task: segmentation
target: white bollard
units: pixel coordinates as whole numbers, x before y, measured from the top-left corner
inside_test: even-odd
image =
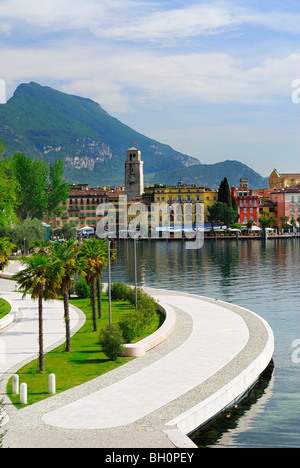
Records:
[[[14,395],[18,395],[19,393],[19,377],[16,373],[14,376],[13,374],[12,384],[13,388],[12,391]]]
[[[55,374],[50,374],[49,377],[49,394],[54,395],[56,392],[56,383]]]
[[[27,404],[27,385],[26,383],[22,383],[20,386],[20,403],[23,404]]]

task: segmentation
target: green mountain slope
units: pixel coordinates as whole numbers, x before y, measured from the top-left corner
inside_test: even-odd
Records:
[[[47,87],[43,87],[35,83],[19,85],[12,98],[4,105],[0,105],[0,140],[7,145],[7,155],[17,151],[22,152],[28,156],[35,158],[41,157],[50,161],[60,157],[64,159],[67,179],[71,182],[85,182],[91,185],[99,185],[116,183],[120,184],[124,182],[124,163],[126,156],[126,150],[135,143],[142,152],[145,172],[155,172],[165,170],[169,167],[176,168],[201,164],[198,160],[182,154],[174,150],[169,146],[148,138],[130,128],[111,116],[92,100],[66,94]]]
[[[200,166],[183,168],[179,171],[175,169],[147,175],[146,180],[147,183],[175,184],[181,180],[185,184],[195,184],[212,188],[218,188],[221,181],[225,177],[227,177],[230,186],[239,186],[240,178],[248,178],[249,180],[250,188],[256,189],[268,187],[268,179],[264,178],[246,165],[238,161],[225,160],[227,161],[208,165],[206,164],[201,164]]]

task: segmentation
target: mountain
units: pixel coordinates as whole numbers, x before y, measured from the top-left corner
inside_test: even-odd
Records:
[[[239,184],[241,178],[248,178],[249,180],[250,188],[256,189],[268,187],[268,178],[263,178],[262,176],[246,165],[238,161],[231,160],[227,160],[223,162],[212,164],[202,164],[198,166],[181,168],[181,170],[174,169],[146,175],[146,183],[158,183],[170,185],[175,184],[180,181],[184,184],[195,184],[216,189],[219,187],[221,180],[225,177],[227,177],[229,185],[237,187]]]
[[[16,90],[12,98],[5,104],[0,106],[0,141],[7,145],[7,154],[11,154],[17,151],[34,158],[41,157],[46,160],[52,161],[60,157],[64,159],[66,177],[69,182],[78,183],[88,183],[92,185],[124,184],[124,162],[126,158],[126,150],[132,146],[134,141],[141,151],[144,164],[145,172],[158,172],[169,167],[181,169],[183,167],[200,165],[199,160],[176,151],[169,146],[162,144],[143,135],[130,128],[111,116],[92,100],[66,94],[32,82],[28,84],[21,84]]]
[[[168,146],[139,133],[108,114],[99,104],[89,99],[71,95],[32,82],[28,84],[21,84],[6,104],[0,105],[0,141],[7,145],[6,156],[19,151],[30,157],[53,161],[58,158],[64,159],[65,176],[69,183],[87,183],[91,186],[116,185],[124,184],[124,164],[126,156],[126,150],[134,144],[141,150],[144,163],[145,182],[151,183],[176,184],[180,179],[185,183],[196,183],[214,188],[219,186],[220,181],[226,176],[232,185],[237,185],[240,177],[248,177],[252,187],[259,188],[267,186],[265,179],[246,166],[236,161],[226,161],[218,164],[204,165],[197,159],[179,152]]]

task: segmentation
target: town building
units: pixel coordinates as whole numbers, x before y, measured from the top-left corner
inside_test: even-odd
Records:
[[[300,185],[275,191],[270,195],[270,199],[277,204],[277,211],[278,227],[282,227],[286,223],[291,224],[295,219],[296,223],[299,217],[300,219]]]
[[[267,197],[260,197],[258,198],[259,210],[259,217],[264,216],[271,218],[275,218],[277,223],[278,216],[277,211],[277,202],[274,201]]]
[[[231,187],[231,195],[237,202],[239,216],[239,223],[246,226],[249,221],[253,221],[257,225],[259,221],[258,198],[258,194],[257,190],[253,190],[249,188],[249,179],[240,179],[240,187]]]
[[[300,173],[280,173],[275,169],[274,169],[271,174],[269,178],[269,188],[273,189],[288,188],[300,184]]]
[[[96,225],[100,218],[97,214],[97,207],[103,203],[114,203],[120,194],[125,194],[123,187],[118,188],[102,187],[91,188],[86,184],[73,184],[70,188],[68,200],[61,204],[62,212],[61,216],[60,216],[46,220],[53,229],[72,223],[79,227],[89,226],[95,229]]]
[[[195,222],[195,205],[198,203],[204,203],[204,222],[207,223],[209,214],[208,208],[216,203],[218,198],[218,190],[213,190],[207,187],[203,187],[196,185],[185,185],[180,182],[177,185],[165,187],[158,187],[154,188],[154,202],[158,204],[165,203],[170,204],[179,204],[183,210],[185,204],[191,204],[193,208],[192,211],[192,221]]]

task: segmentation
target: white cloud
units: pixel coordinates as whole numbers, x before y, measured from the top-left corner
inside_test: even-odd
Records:
[[[241,62],[228,54],[215,53],[207,54],[196,54],[166,55],[145,51],[135,51],[97,46],[87,48],[79,44],[67,44],[63,47],[58,44],[49,50],[28,48],[16,49],[2,49],[0,52],[4,73],[1,77],[10,85],[21,81],[54,82],[60,83],[60,89],[94,99],[110,112],[131,112],[139,103],[155,109],[168,103],[177,104],[196,102],[226,103],[230,102],[254,104],[269,103],[279,97],[291,97],[291,84],[294,79],[299,78],[296,71],[300,69],[300,54],[291,54],[284,57],[269,59],[254,67],[248,68]]]
[[[35,35],[57,31],[88,30],[96,37],[116,40],[137,41],[161,41],[165,39],[191,37],[204,35],[219,34],[229,29],[236,28],[246,24],[258,25],[269,29],[288,32],[299,33],[300,15],[284,12],[284,5],[281,10],[275,10],[264,12],[248,6],[240,7],[232,0],[201,2],[191,5],[189,1],[182,2],[180,8],[172,6],[172,2],[147,1],[135,0],[55,0],[1,0],[0,5],[0,15],[2,27],[8,30],[22,23],[23,27],[31,27],[31,33]]]

